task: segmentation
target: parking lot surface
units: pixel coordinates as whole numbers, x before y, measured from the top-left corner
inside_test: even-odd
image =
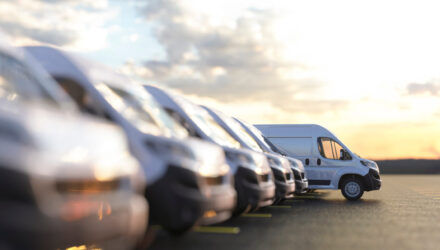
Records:
[[[351,202],[345,200],[339,191],[321,191],[296,198],[278,205],[262,209],[252,214],[238,217],[216,226],[197,228],[191,232],[179,237],[172,236],[160,229],[153,227],[149,231],[150,238],[153,240],[150,249],[282,249],[434,249],[440,249],[440,175],[384,175],[383,180],[383,188],[379,191],[366,192],[361,201]]]

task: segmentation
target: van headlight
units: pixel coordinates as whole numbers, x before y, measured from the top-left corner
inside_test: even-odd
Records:
[[[378,169],[377,163],[376,165],[374,162],[373,162],[361,160],[361,162],[360,160],[361,164],[367,167],[374,169]]]

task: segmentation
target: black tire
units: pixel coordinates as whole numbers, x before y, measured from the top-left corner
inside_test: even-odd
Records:
[[[359,178],[353,177],[348,178],[344,179],[341,185],[341,191],[343,195],[346,199],[351,201],[355,201],[361,198],[364,192],[364,186],[362,182]]]
[[[277,199],[276,198],[272,204],[273,205],[277,205],[281,203],[281,202],[285,200],[286,199],[278,198]]]

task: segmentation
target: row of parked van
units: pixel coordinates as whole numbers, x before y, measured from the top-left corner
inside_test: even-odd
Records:
[[[364,178],[371,182],[370,172],[358,171],[363,177],[357,178],[357,172],[344,172],[336,183],[311,183],[325,177],[320,174],[309,182],[307,166],[313,167],[312,160],[302,156],[294,158],[295,152],[278,147],[262,134],[256,127],[216,110],[197,105],[186,99],[156,86],[142,84],[134,79],[118,73],[109,68],[76,55],[50,47],[29,47],[14,49],[2,43],[0,50],[0,201],[4,203],[0,212],[0,245],[16,249],[51,249],[82,245],[95,245],[110,249],[129,249],[140,245],[148,224],[158,224],[172,233],[181,234],[196,225],[210,225],[288,199],[312,189],[325,188],[341,188],[347,199],[358,199],[364,191],[373,190],[378,186],[368,188]],[[343,146],[345,160],[360,159]],[[359,160],[369,169],[377,168],[374,162]],[[323,151],[326,155],[327,144],[320,144]]]

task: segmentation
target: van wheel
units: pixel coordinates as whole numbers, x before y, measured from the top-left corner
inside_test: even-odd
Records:
[[[355,177],[351,178],[348,178],[344,180],[341,186],[341,191],[344,197],[348,200],[353,201],[357,200],[362,197],[362,196],[364,192],[364,186],[362,182],[362,181]]]

